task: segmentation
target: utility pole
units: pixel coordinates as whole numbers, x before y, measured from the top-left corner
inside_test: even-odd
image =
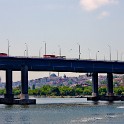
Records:
[[[81,55],[80,48],[80,44],[77,43],[79,47],[78,49],[79,53],[79,61],[80,59],[80,53]]]
[[[26,55],[28,58],[28,47],[27,43],[25,43],[26,49]]]
[[[44,47],[45,51],[45,56],[46,54],[46,43],[47,42],[43,41],[45,44],[45,49]]]
[[[112,46],[108,45],[109,49],[110,59],[111,62],[111,47]]]
[[[8,57],[10,53],[10,43],[8,39],[7,38],[8,44]]]

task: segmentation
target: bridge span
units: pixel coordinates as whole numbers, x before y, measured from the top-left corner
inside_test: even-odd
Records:
[[[76,59],[74,60],[70,59],[66,59],[48,58],[33,58],[15,57],[0,57],[0,70],[5,70],[6,72],[6,93],[3,99],[0,99],[0,103],[11,104],[36,104],[36,101],[34,100],[29,99],[28,94],[28,71],[46,71],[65,72],[70,72],[87,73],[91,73],[92,75],[92,86],[93,88],[92,97],[88,98],[88,100],[106,100],[110,101],[119,100],[123,100],[124,98],[119,96],[114,96],[113,89],[113,73],[120,74],[124,74],[124,62],[112,61],[106,61],[86,60],[80,60]],[[21,89],[20,100],[14,100],[14,97],[12,93],[12,71],[21,71]],[[104,98],[99,96],[98,89],[98,73],[107,73],[107,94]]]

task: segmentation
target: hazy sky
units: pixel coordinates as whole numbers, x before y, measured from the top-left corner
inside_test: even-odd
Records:
[[[42,47],[41,51],[41,55],[45,54],[44,53],[44,40],[47,45],[47,54],[54,54],[59,55],[59,48],[61,48],[62,54],[70,58],[78,58],[78,43],[81,47],[81,59],[89,59],[89,54],[92,59],[96,59],[96,52],[99,60],[104,58],[109,59],[109,52],[111,47],[112,60],[117,59],[117,50],[118,52],[118,58],[120,61],[123,56],[124,51],[123,47],[124,43],[124,1],[122,0],[0,0],[0,44],[1,42],[0,48],[0,52],[7,52],[8,43],[7,38],[10,42],[10,55],[15,56],[23,56],[25,51],[26,47],[25,43],[27,43],[28,48],[29,56],[38,56],[40,48]]]

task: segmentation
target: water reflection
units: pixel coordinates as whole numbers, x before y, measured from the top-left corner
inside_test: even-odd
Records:
[[[13,105],[5,105],[6,110],[7,109],[9,109],[13,108]]]
[[[98,105],[100,103],[97,101],[93,101],[94,106],[95,105]]]
[[[21,105],[23,106],[19,105],[4,105],[4,107],[0,107],[1,111],[0,116],[1,117],[0,120],[0,124],[18,124],[18,123],[20,124],[27,123],[29,124],[30,122],[30,115],[31,111],[30,110],[30,106],[28,105]]]
[[[6,123],[10,123],[13,122],[14,118],[13,119],[13,115],[6,113],[4,116],[3,122],[6,124]]]
[[[24,123],[30,123],[31,122],[30,119],[30,113],[29,112],[23,113],[25,112],[20,112],[18,117],[19,119],[18,118],[19,122]]]
[[[23,105],[20,107],[25,108],[29,108],[31,106],[27,105]]]
[[[88,102],[82,99],[54,99],[48,98],[50,99],[41,99],[39,98],[38,100],[39,104],[35,105],[22,105],[24,106],[18,105],[0,105],[0,124],[97,124],[99,123],[104,124],[108,124],[112,123],[115,124],[119,123],[120,124],[124,124],[121,122],[124,122],[124,104],[121,102],[116,102],[112,103],[106,102]]]

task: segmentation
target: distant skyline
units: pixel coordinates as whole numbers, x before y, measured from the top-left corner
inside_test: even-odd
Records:
[[[120,0],[66,0],[68,1],[62,0],[17,0],[0,0],[0,43],[3,45],[0,45],[0,52],[8,53],[8,39],[9,41],[9,52],[11,56],[24,56],[26,48],[25,42],[28,48],[28,56],[39,56],[39,50],[42,57],[45,52],[45,41],[46,43],[46,54],[54,54],[59,55],[61,47],[61,54],[67,56],[67,58],[78,58],[78,49],[80,44],[81,52],[81,59],[96,59],[96,54],[98,59],[104,59],[110,60],[110,48],[111,50],[111,60],[117,60],[117,54],[118,56],[118,60],[124,60],[123,55],[124,51],[123,47],[124,43],[124,34],[123,36],[124,28],[124,1]],[[40,76],[40,74],[29,74],[32,76],[29,78],[34,78]],[[0,75],[2,78],[4,74],[1,71]]]

